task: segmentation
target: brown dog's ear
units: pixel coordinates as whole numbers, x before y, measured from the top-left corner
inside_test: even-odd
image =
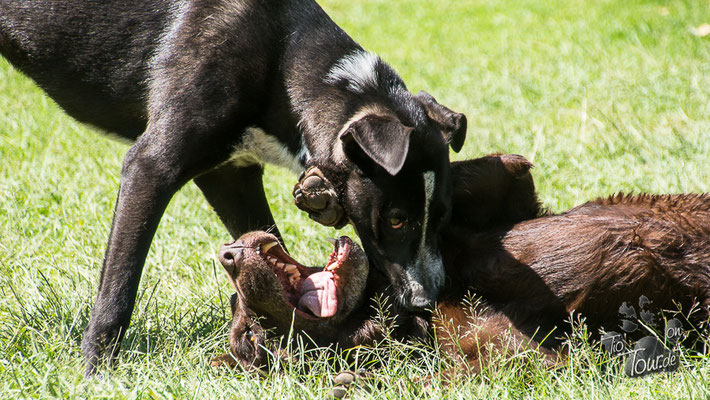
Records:
[[[231,315],[234,316],[238,309],[239,303],[239,298],[238,293],[233,293],[230,298],[230,303]]]
[[[266,348],[267,333],[259,323],[257,315],[250,309],[246,306],[246,302],[240,298],[233,316],[230,331],[230,346],[231,356],[246,370],[258,370],[267,367],[269,358]]]
[[[423,105],[428,117],[439,126],[446,142],[450,145],[453,151],[458,153],[461,149],[465,141],[467,128],[467,120],[464,114],[457,113],[438,103],[433,96],[424,91],[421,91],[415,96]]]
[[[400,171],[405,161],[408,152],[411,133],[414,129],[403,125],[401,121],[392,116],[369,113],[352,122],[341,132],[340,139],[345,145],[353,140],[366,156],[394,176]]]

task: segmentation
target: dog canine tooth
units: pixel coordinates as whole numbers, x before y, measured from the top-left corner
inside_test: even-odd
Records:
[[[326,267],[326,271],[332,271],[336,269],[340,266],[340,262],[335,262]]]
[[[324,239],[333,245],[336,245],[337,240],[333,238],[328,237],[324,237],[326,238]]]
[[[260,246],[261,251],[266,254],[270,249],[279,244],[275,241],[272,242],[267,243],[260,245]]]

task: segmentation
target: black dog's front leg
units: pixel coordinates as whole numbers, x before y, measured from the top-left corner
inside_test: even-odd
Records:
[[[82,347],[87,365],[86,375],[92,374],[101,358],[106,354],[112,359],[118,350],[118,345],[128,326],[135,302],[135,298],[145,258],[162,213],[179,184],[168,185],[156,174],[151,174],[151,169],[146,160],[141,159],[138,143],[127,153],[121,176],[121,182],[100,280],[97,299],[91,313],[90,323],[82,342]]]
[[[175,192],[190,179],[227,159],[231,148],[228,137],[213,129],[178,129],[176,125],[189,126],[189,122],[176,117],[171,120],[176,124],[150,129],[142,135],[126,155],[121,175],[121,181],[112,226],[100,279],[98,293],[82,343],[86,366],[85,375],[92,375],[103,360],[113,361],[118,351],[120,342],[129,324],[145,259],[162,214]]]
[[[319,167],[311,166],[309,169],[302,173],[292,192],[296,206],[300,209],[307,212],[310,218],[319,223],[326,226],[332,226],[339,229],[347,224],[348,220],[344,210],[340,203],[340,199],[334,186]]]
[[[150,134],[146,132],[126,154],[121,175],[121,180],[110,235],[102,269],[96,301],[91,313],[90,322],[82,342],[82,348],[86,363],[86,374],[91,376],[101,361],[105,358],[112,360],[118,351],[119,344],[129,324],[145,259],[161,217],[172,196],[185,182],[185,174],[166,157],[169,152],[156,152],[155,141],[150,141]]]
[[[263,173],[263,166],[255,165],[244,167],[238,167],[231,163],[226,163],[195,178],[195,182],[232,236],[236,238],[247,232],[255,230],[266,230],[280,238],[264,192],[262,179]]]

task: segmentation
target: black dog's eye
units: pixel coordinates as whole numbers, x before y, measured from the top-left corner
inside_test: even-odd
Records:
[[[407,215],[402,211],[398,209],[393,209],[388,212],[386,220],[390,227],[395,230],[400,230],[405,226],[407,219]]]
[[[391,217],[390,219],[389,217],[389,222],[392,228],[395,229],[399,229],[403,227],[404,226],[404,222],[402,219],[395,217]]]
[[[247,329],[246,334],[247,339],[253,342],[254,342],[255,339],[253,333],[251,329]]]

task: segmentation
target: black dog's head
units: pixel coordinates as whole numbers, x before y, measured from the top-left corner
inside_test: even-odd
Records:
[[[339,201],[361,240],[372,267],[383,273],[388,277],[397,301],[403,307],[412,310],[425,308],[435,301],[444,282],[444,270],[437,239],[438,233],[450,216],[452,185],[448,153],[449,146],[458,152],[462,147],[466,131],[466,117],[441,105],[429,94],[422,92],[415,96],[404,90],[389,94],[387,103],[381,99],[360,106],[339,132],[340,145],[336,152],[336,167],[323,166],[324,169],[336,169],[341,176],[335,178]]]

